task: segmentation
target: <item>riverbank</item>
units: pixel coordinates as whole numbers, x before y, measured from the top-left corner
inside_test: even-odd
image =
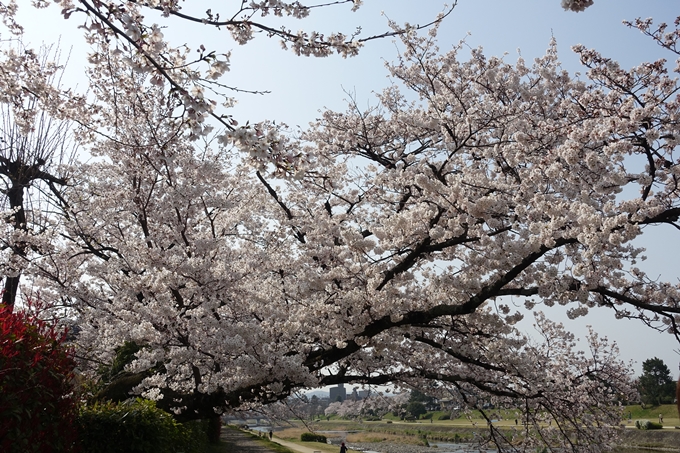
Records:
[[[622,434],[619,446],[623,448],[631,448],[641,450],[646,450],[664,452],[680,452],[680,429],[666,428],[658,430],[625,429]]]
[[[672,453],[680,453],[680,429],[667,429],[658,430],[649,430],[627,429],[623,430],[619,444],[614,448],[614,452],[629,453],[647,452]],[[386,442],[351,442],[347,444],[353,449],[366,452],[395,453],[431,453],[449,451],[449,448],[437,448],[408,444],[398,444]],[[470,433],[466,430],[452,428],[452,434],[458,434],[462,437],[468,437]],[[464,452],[466,444],[458,444],[457,448],[450,450]],[[436,442],[432,442],[433,447]]]
[[[356,450],[386,453],[430,453],[448,451],[451,445],[456,446],[455,451],[460,451],[470,441],[476,437],[484,434],[485,428],[480,426],[474,427],[464,427],[403,424],[374,422],[361,424],[349,423],[330,423],[317,423],[315,431],[325,434],[331,443],[338,445],[342,440]],[[629,426],[621,431],[621,439],[614,452],[636,452],[653,451],[671,453],[680,453],[680,430],[669,427],[659,430],[640,430]],[[287,429],[277,434],[290,440],[299,439],[300,432],[307,429]],[[421,443],[424,438],[432,445],[437,444],[447,445],[446,449],[428,448]]]

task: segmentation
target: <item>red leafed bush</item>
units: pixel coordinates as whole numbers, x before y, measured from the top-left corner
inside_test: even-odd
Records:
[[[52,453],[73,451],[76,437],[75,420],[77,409],[73,385],[74,360],[71,351],[64,345],[65,333],[54,324],[38,319],[32,310],[14,312],[8,307],[0,304],[0,452],[39,452]]]

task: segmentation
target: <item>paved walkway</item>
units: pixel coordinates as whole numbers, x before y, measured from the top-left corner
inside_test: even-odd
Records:
[[[247,434],[239,430],[223,427],[221,434],[221,440],[227,444],[227,451],[231,453],[270,453],[273,451],[261,443],[253,439]],[[312,453],[320,451],[280,439],[274,436],[272,440],[294,451],[301,453]]]
[[[272,450],[253,439],[248,435],[238,430],[226,427],[223,427],[221,433],[220,439],[228,445],[226,451],[233,453],[271,453]]]
[[[291,442],[285,441],[276,437],[271,440],[293,450],[302,453],[310,453],[319,452],[320,450],[307,447],[296,444]]]

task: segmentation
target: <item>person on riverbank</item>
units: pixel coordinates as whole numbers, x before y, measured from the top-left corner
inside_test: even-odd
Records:
[[[347,447],[346,447],[344,442],[342,442],[340,448],[340,453],[347,453]]]

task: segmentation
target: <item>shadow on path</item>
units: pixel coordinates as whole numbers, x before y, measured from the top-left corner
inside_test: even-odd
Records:
[[[230,453],[271,453],[275,450],[270,449],[253,439],[247,434],[235,429],[224,427],[223,426],[220,438],[226,444],[226,448],[222,451]]]

